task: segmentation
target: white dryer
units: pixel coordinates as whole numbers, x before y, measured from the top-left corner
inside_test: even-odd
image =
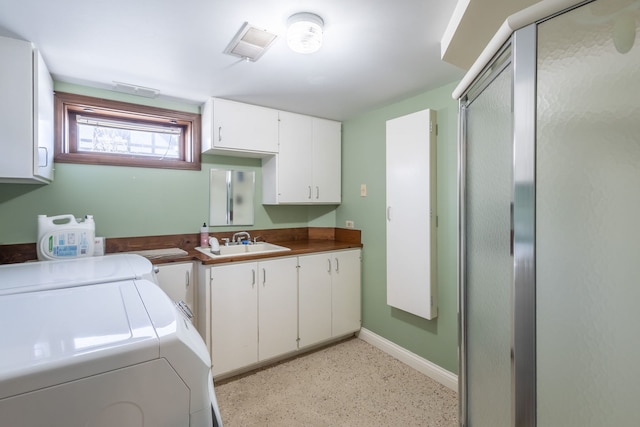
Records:
[[[0,425],[16,427],[56,426],[100,427],[113,426],[134,427],[222,426],[214,390],[209,355],[203,340],[185,316],[154,282],[151,262],[137,255],[112,255],[68,260],[25,263],[0,266]]]

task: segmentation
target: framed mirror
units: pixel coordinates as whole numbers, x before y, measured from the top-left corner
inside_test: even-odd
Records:
[[[240,225],[253,225],[254,221],[254,199],[255,171],[227,170],[211,169],[210,174],[210,211],[209,226]]]

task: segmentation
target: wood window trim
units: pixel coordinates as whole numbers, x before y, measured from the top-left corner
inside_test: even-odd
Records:
[[[161,108],[104,99],[62,92],[55,92],[54,133],[54,161],[61,163],[71,163],[160,168],[191,170],[201,170],[201,119],[199,114],[184,112]],[[184,139],[181,143],[180,154],[182,159],[158,159],[135,156],[111,155],[107,153],[76,153],[76,142],[70,139],[74,137],[75,132],[71,128],[76,114],[88,110],[99,110],[100,115],[152,123],[164,123],[173,122],[184,129]]]

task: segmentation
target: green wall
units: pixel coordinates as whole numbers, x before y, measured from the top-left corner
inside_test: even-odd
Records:
[[[210,231],[317,226],[345,226],[345,220],[354,220],[356,228],[361,229],[364,246],[363,257],[363,326],[452,372],[457,372],[457,323],[456,258],[457,226],[456,171],[457,103],[449,97],[455,86],[449,85],[359,116],[343,123],[343,203],[337,209],[333,206],[264,206],[260,203],[262,182],[259,159],[202,155],[202,171],[188,171],[91,165],[55,164],[55,181],[48,185],[0,184],[0,244],[36,242],[36,219],[38,214],[54,215],[72,214],[78,217],[93,213],[98,236],[113,237],[198,233],[202,222],[208,221],[208,181],[210,168],[231,168],[256,171],[255,225],[251,227],[212,227]],[[426,108],[438,110],[438,272],[439,316],[432,322],[386,306],[385,235],[385,124],[386,120]],[[113,92],[66,84],[55,83],[56,90],[199,113],[199,106],[147,99]],[[360,186],[363,182],[368,188],[368,197],[360,197]]]
[[[343,203],[337,210],[337,226],[344,226],[346,220],[355,220],[355,228],[362,229],[363,248],[363,327],[454,373],[458,372],[457,345],[457,130],[458,103],[450,97],[456,84],[452,84],[356,117],[343,123]],[[439,219],[437,233],[437,268],[439,307],[439,317],[430,321],[388,306],[386,300],[385,144],[386,120],[427,108],[437,110],[438,131],[437,144],[437,210]],[[367,184],[368,197],[360,197],[360,184]],[[409,245],[411,236],[405,236]]]

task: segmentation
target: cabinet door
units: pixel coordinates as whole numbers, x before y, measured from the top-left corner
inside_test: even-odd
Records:
[[[361,250],[345,251],[335,252],[331,254],[332,264],[332,335],[334,337],[354,332],[359,330],[361,326]]]
[[[194,285],[195,281],[194,274],[194,267],[192,262],[185,263],[174,263],[158,265],[158,271],[156,275],[157,279],[162,290],[168,295],[170,299],[176,302],[183,301],[187,304],[192,311],[195,312]]]
[[[312,127],[313,142],[311,155],[312,161],[312,165],[311,169],[313,174],[312,202],[319,203],[341,203],[341,123],[339,122],[317,118],[313,118]]]
[[[258,262],[258,320],[258,349],[259,360],[265,360],[297,350],[297,258],[292,257]]]
[[[277,166],[278,203],[309,203],[313,201],[314,191],[312,183],[312,118],[308,116],[280,111],[279,115],[280,121],[280,143]]]
[[[48,70],[39,51],[34,50],[33,54],[34,66],[34,102],[36,105],[36,117],[34,117],[34,148],[35,152],[33,156],[34,160],[33,170],[35,175],[42,178],[47,181],[52,181],[54,177],[54,101],[53,82]]]
[[[234,263],[228,265],[212,267],[211,272],[212,350],[212,370],[214,375],[231,371],[258,362],[258,334],[257,263]]]
[[[436,112],[432,110],[425,110],[387,121],[386,138],[387,258],[387,304],[424,318],[431,319],[437,316],[436,288],[436,188],[435,184],[436,172]],[[407,237],[412,240],[411,250],[407,250]]]
[[[299,282],[298,286],[299,298],[299,347],[302,348],[331,338],[331,255],[324,253],[312,255],[299,256]]]
[[[212,98],[206,102],[203,111],[203,152],[221,150],[228,150],[237,154],[245,153],[276,153],[278,149],[278,110],[216,98]]]
[[[0,139],[0,149],[3,153],[0,157],[0,182],[11,183],[49,183],[53,178],[53,94],[51,78],[41,57],[29,42],[4,37],[0,37],[0,54],[4,60],[0,72],[0,92],[3,96],[0,100],[0,124],[2,128]]]

